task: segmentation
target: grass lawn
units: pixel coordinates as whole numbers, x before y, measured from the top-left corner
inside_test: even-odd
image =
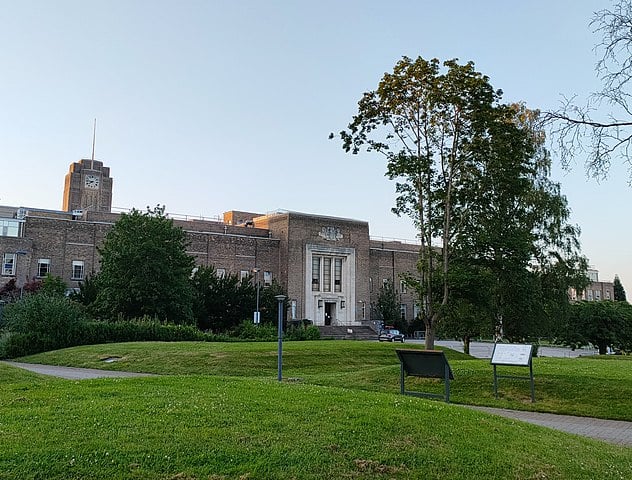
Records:
[[[397,478],[623,479],[632,478],[632,448],[619,447],[473,411],[457,405],[399,395],[399,368],[392,344],[324,341],[284,343],[284,383],[276,382],[276,344],[266,343],[137,343],[91,346],[46,353],[20,360],[56,364],[161,373],[160,377],[73,381],[41,376],[0,363],[0,479],[222,479]],[[625,359],[535,359],[536,404],[530,405],[528,381],[500,380],[501,399],[493,399],[491,368],[488,361],[476,360],[452,351],[447,354],[455,375],[451,393],[454,402],[558,411],[632,420],[632,363]],[[442,383],[423,380],[413,387],[412,378],[408,388],[442,391]],[[119,356],[119,362],[103,363],[103,358]]]

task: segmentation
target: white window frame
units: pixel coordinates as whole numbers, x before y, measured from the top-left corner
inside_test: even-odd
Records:
[[[226,270],[223,268],[220,268],[216,269],[216,274],[218,278],[224,278],[226,275]]]
[[[16,276],[16,260],[17,254],[13,253],[4,253],[3,257],[2,270],[2,276]]]
[[[73,260],[72,263],[71,279],[74,280],[83,280],[85,275],[85,265],[84,261],[80,260]],[[78,277],[76,274],[76,269],[80,267],[80,274]]]
[[[37,278],[44,278],[48,274],[51,272],[51,260],[47,258],[40,258],[39,260],[38,258],[37,269]],[[42,276],[42,268],[45,264],[46,266],[46,271]]]
[[[272,285],[273,277],[273,275],[271,271],[264,271],[264,276],[263,274],[264,280],[264,287],[267,287]]]
[[[401,279],[400,282],[400,293],[405,294],[407,294],[407,285],[405,281],[406,280]]]
[[[245,280],[249,278],[250,274],[249,270],[240,270],[240,280]]]
[[[402,303],[401,305],[400,303],[400,319],[406,321],[407,319],[407,305]]]

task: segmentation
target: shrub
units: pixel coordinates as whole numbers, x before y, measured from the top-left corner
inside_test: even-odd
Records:
[[[311,325],[306,327],[294,327],[290,328],[285,332],[284,337],[286,340],[295,341],[316,340],[320,340],[320,330],[315,326]]]
[[[80,344],[84,333],[83,324],[85,320],[83,309],[77,304],[62,296],[43,294],[29,295],[18,301],[5,307],[3,317],[3,328],[10,333],[2,337],[0,341],[0,353],[6,357],[22,356],[47,350],[60,348]]]
[[[261,324],[257,325],[247,320],[244,321],[234,330],[233,335],[238,338],[243,340],[264,341],[273,341],[278,338],[276,327],[270,324]]]

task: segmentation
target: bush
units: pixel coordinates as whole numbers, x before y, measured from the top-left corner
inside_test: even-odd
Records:
[[[320,330],[315,326],[311,325],[306,327],[294,327],[290,328],[285,332],[284,337],[286,340],[293,341],[320,340]]]
[[[27,296],[16,302],[5,307],[3,317],[3,328],[10,333],[0,339],[0,354],[4,357],[22,356],[47,350],[62,348],[81,343],[85,318],[83,310],[79,305],[62,296],[43,294],[38,294]]]
[[[256,325],[252,322],[245,320],[233,331],[233,336],[243,340],[264,341],[275,341],[278,337],[276,327],[270,324],[262,324]]]

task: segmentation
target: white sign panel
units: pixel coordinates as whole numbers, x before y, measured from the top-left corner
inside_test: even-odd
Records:
[[[516,344],[503,344],[497,343],[494,348],[491,360],[491,364],[500,365],[530,366],[531,359],[532,345]]]

